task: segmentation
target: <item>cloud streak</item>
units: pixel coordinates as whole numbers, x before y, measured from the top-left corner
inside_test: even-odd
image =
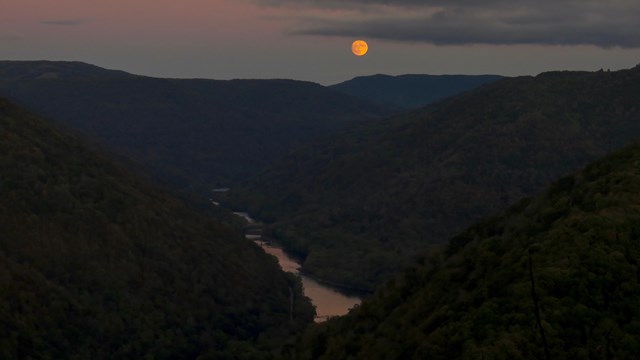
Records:
[[[299,16],[289,32],[293,34],[352,37],[364,37],[396,41],[423,42],[442,45],[497,44],[578,45],[593,45],[605,48],[613,47],[640,48],[640,3],[636,0],[494,0],[479,1],[475,0],[366,0],[325,1],[314,0],[255,0],[264,5],[294,8]]]

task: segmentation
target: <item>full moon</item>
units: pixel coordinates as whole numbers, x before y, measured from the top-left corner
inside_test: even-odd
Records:
[[[357,56],[364,56],[368,51],[368,44],[363,40],[357,40],[352,43],[352,52]]]

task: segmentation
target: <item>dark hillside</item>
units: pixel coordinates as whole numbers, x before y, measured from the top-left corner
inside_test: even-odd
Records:
[[[523,201],[509,209],[504,215],[477,223],[450,240],[445,251],[427,256],[420,263],[380,288],[374,296],[348,315],[313,329],[301,344],[299,358],[318,359],[630,359],[636,359],[640,349],[640,145],[634,145],[591,164],[583,171],[557,181],[539,197]]]
[[[209,190],[214,187],[228,187],[248,176],[256,174],[288,151],[325,135],[331,134],[357,123],[391,114],[389,109],[345,95],[314,83],[288,80],[237,80],[227,81],[162,79],[138,76],[98,68],[87,64],[62,62],[0,62],[0,94],[68,126],[79,130],[100,141],[110,149],[133,158],[162,180],[183,189]]]
[[[313,314],[309,304],[301,298],[298,282],[281,272],[276,262],[240,235],[136,177],[35,116],[0,98],[0,359],[50,359],[195,358],[201,355],[216,359],[237,358],[268,358],[267,346],[279,346],[286,337],[312,320]],[[294,322],[289,322],[290,292],[296,294]]]
[[[388,275],[404,267],[434,244],[442,244],[450,236],[482,217],[497,213],[523,197],[534,195],[555,179],[580,168],[595,159],[640,137],[640,66],[633,69],[614,72],[551,72],[537,76],[505,79],[421,109],[387,120],[364,124],[350,131],[297,152],[252,181],[244,188],[230,194],[229,202],[246,209],[259,218],[274,222],[272,231],[289,249],[304,258],[303,270],[333,281],[343,281],[355,286],[372,288]]]
[[[393,76],[380,74],[376,75],[358,77],[329,87],[346,94],[380,104],[401,109],[408,109],[421,107],[439,100],[473,89],[482,85],[499,80],[503,76],[493,75],[426,75],[412,74]]]

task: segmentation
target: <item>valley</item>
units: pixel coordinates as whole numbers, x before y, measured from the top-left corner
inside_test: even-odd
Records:
[[[640,0],[469,1],[357,0],[24,1],[6,0],[0,8],[0,360],[640,360]]]
[[[245,237],[250,240],[259,245],[264,252],[275,257],[283,271],[294,274],[301,279],[304,295],[308,297],[316,310],[315,321],[320,322],[325,321],[332,317],[344,315],[352,308],[360,303],[363,299],[352,291],[342,288],[342,289],[325,284],[312,277],[300,272],[301,265],[300,260],[296,259],[284,251],[282,247],[275,243],[273,239],[264,238],[262,234],[263,228],[263,224],[250,217],[247,213],[241,212],[233,213],[245,220],[247,224],[245,227]],[[218,207],[217,202],[211,202]]]
[[[149,78],[73,62],[0,62],[0,91],[15,100],[0,99],[0,227],[4,234],[0,242],[0,357],[10,359],[47,357],[110,358],[314,359],[497,358],[630,358],[640,350],[637,315],[639,302],[637,204],[640,122],[640,67],[612,72],[551,72],[532,77],[461,77],[466,87],[446,98],[408,111],[403,103],[377,103],[369,81],[391,81],[386,89],[412,101],[423,101],[430,76],[355,78],[348,95],[317,84],[284,80],[205,81]]]
[[[595,159],[640,138],[640,67],[612,72],[551,72],[538,75],[503,79],[420,109],[353,127],[335,136],[288,154],[264,172],[231,190],[221,202],[265,220],[267,235],[278,239],[288,251],[303,259],[302,271],[321,278],[372,291],[406,267],[414,265],[420,256],[444,245],[451,236],[483,218],[498,213],[523,198],[535,195],[558,177],[576,171]]]

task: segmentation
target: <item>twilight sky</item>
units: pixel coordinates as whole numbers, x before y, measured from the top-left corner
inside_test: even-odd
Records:
[[[358,76],[378,73],[473,74],[494,73],[504,75],[536,74],[548,70],[589,70],[630,68],[640,63],[640,0],[318,0],[0,0],[0,60],[76,60],[150,76],[192,78],[290,78],[331,84]],[[358,58],[350,53],[350,43],[359,37],[368,41],[370,49],[366,56]]]

